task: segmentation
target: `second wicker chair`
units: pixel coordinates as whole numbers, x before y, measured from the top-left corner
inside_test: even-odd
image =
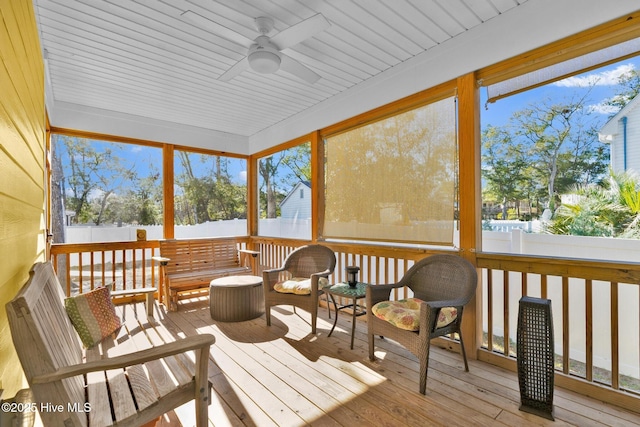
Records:
[[[420,376],[419,385],[420,393],[425,394],[430,345],[430,340],[436,337],[457,333],[460,338],[460,345],[466,372],[468,365],[461,333],[461,328],[463,308],[475,294],[477,283],[477,273],[475,268],[470,262],[456,255],[440,254],[427,257],[415,263],[398,283],[386,285],[368,285],[366,294],[369,355],[374,361],[374,339],[375,335],[392,339],[401,344],[419,358],[420,366]],[[417,300],[390,301],[391,290],[407,286]],[[409,310],[419,308],[411,322],[406,321],[413,316],[396,316],[405,304]],[[385,309],[389,316],[385,319]],[[382,305],[374,307],[378,302]]]
[[[292,305],[308,311],[311,315],[312,334],[316,334],[316,325],[319,297],[323,292],[322,288],[328,284],[328,277],[335,271],[336,259],[334,251],[325,246],[314,244],[300,247],[296,249],[289,254],[280,268],[263,271],[263,280],[265,303],[265,311],[267,326],[271,326],[271,307],[278,305]]]

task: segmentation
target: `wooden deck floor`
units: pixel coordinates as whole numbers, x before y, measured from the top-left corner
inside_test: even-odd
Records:
[[[210,378],[213,384],[212,404],[209,409],[209,419],[212,426],[420,426],[444,425],[448,426],[495,425],[520,426],[538,425],[613,426],[640,425],[640,414],[632,413],[559,388],[555,390],[555,423],[519,410],[519,394],[516,374],[482,362],[470,361],[470,373],[464,372],[460,355],[434,348],[431,355],[426,397],[417,392],[418,361],[400,346],[377,339],[377,362],[371,363],[367,357],[366,324],[363,318],[358,319],[354,351],[350,349],[351,316],[341,312],[336,330],[331,337],[327,337],[332,324],[325,309],[321,308],[317,335],[310,335],[309,315],[300,309],[296,315],[289,306],[278,307],[272,311],[272,326],[267,328],[264,316],[251,321],[232,323],[214,322],[210,316],[207,298],[196,298],[181,303],[179,313],[166,313],[162,306],[156,306],[153,327],[166,329],[164,336],[182,336],[206,332],[216,335],[216,343],[211,351]],[[193,406],[192,402],[165,416],[158,425],[193,425]],[[125,314],[130,320],[133,312],[140,313],[143,327],[149,327],[142,304],[125,306]]]

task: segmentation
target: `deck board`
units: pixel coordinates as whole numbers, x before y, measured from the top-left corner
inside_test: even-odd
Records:
[[[333,321],[320,309],[316,336],[310,334],[309,314],[298,309],[296,314],[287,306],[276,307],[272,312],[272,326],[267,328],[264,316],[245,322],[226,323],[213,321],[210,317],[207,297],[183,301],[178,312],[167,312],[157,302],[155,308],[154,333],[164,341],[199,333],[213,333],[217,340],[211,351],[210,376],[213,386],[209,416],[211,426],[347,426],[366,425],[393,426],[456,425],[585,426],[640,425],[640,415],[557,387],[554,402],[556,421],[552,422],[519,410],[519,392],[516,374],[498,367],[470,359],[470,372],[464,372],[460,355],[438,348],[432,348],[426,396],[418,394],[418,363],[416,358],[400,346],[387,340],[376,339],[376,362],[369,361],[366,338],[366,323],[362,317],[357,322],[354,350],[350,350],[351,317],[342,313],[332,337],[327,337]],[[194,412],[192,402],[175,410],[175,414],[163,418],[162,426],[175,425],[192,425]],[[146,320],[143,302],[133,311]]]

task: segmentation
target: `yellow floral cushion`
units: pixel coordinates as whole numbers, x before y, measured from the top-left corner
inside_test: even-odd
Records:
[[[420,304],[422,300],[415,298],[410,298],[396,301],[383,301],[376,304],[372,307],[372,313],[377,317],[390,323],[399,328],[411,331],[419,331],[419,322]],[[457,317],[457,309],[454,307],[445,307],[440,310],[437,323],[436,328],[440,328],[448,325],[454,321]]]
[[[278,292],[285,293],[293,293],[299,295],[309,295],[311,292],[311,278],[291,278],[291,279],[281,282],[276,283],[274,286],[274,290]],[[320,290],[329,285],[328,279],[323,277],[319,278],[318,286]]]

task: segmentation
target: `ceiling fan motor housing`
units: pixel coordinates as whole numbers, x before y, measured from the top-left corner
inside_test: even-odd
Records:
[[[270,42],[268,36],[259,36],[256,40],[255,44],[251,46],[248,56],[249,65],[256,72],[264,74],[270,74],[275,72],[280,68],[281,60],[278,49]]]

